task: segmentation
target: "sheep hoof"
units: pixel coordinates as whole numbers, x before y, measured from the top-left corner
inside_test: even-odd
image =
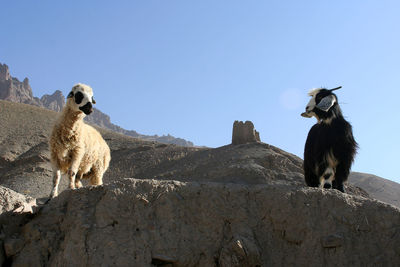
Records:
[[[50,195],[50,198],[53,198],[58,196],[58,192],[54,191],[52,191]]]
[[[75,188],[81,188],[82,187],[82,183],[79,181],[75,181]]]

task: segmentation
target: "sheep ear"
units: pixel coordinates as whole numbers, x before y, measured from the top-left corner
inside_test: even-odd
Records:
[[[92,96],[92,103],[95,104],[96,104],[96,102],[94,98]]]
[[[67,98],[72,98],[74,95],[75,94],[71,91],[68,95]]]
[[[333,95],[329,95],[325,97],[321,99],[321,100],[316,107],[321,110],[325,112],[329,111],[330,108],[335,104],[336,100],[334,96]]]

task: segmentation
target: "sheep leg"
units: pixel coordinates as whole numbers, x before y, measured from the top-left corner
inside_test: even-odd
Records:
[[[75,178],[75,188],[80,188],[82,187],[82,183],[81,182],[83,174],[79,173],[78,173]]]
[[[67,173],[67,174],[69,178],[69,188],[71,189],[75,189],[75,181],[76,173],[74,171],[70,170]]]
[[[98,171],[93,171],[93,173],[91,177],[90,178],[90,184],[93,185],[101,185],[103,184],[102,179],[103,173]]]
[[[70,181],[69,186],[70,189],[75,189],[75,180],[81,160],[84,154],[82,150],[81,149],[77,149],[71,152],[71,166],[67,173]]]
[[[61,177],[61,173],[60,170],[53,170],[53,188],[50,197],[53,198],[57,196],[58,194],[58,188]]]

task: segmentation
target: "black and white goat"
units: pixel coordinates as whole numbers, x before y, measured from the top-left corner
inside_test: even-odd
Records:
[[[306,112],[301,114],[303,117],[310,118],[314,116],[318,121],[311,129],[308,134],[304,152],[304,167],[305,181],[308,186],[326,188],[333,188],[344,192],[343,183],[347,180],[354,157],[358,146],[353,136],[351,124],[344,119],[336,95],[332,92],[341,88],[341,86],[330,90],[324,88],[314,89],[308,94],[312,97],[306,108]]]

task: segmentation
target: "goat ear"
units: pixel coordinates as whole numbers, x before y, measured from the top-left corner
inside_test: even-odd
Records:
[[[74,95],[75,94],[71,91],[68,95],[67,98],[72,98]]]
[[[325,112],[329,111],[330,108],[335,104],[336,100],[335,96],[331,95],[329,95],[321,99],[321,101],[315,106],[319,109]]]
[[[338,90],[342,88],[342,86],[341,86],[328,90],[332,92],[333,91]]]

